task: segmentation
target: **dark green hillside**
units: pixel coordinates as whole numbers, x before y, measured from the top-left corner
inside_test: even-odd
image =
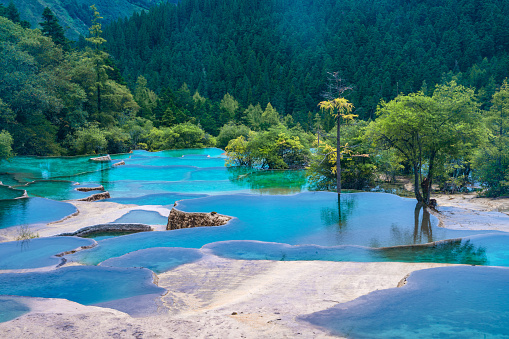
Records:
[[[68,27],[67,36],[71,39],[76,39],[81,34],[87,36],[92,17],[90,10],[90,6],[95,4],[101,14],[104,18],[104,22],[109,22],[116,19],[131,16],[133,13],[141,11],[161,2],[161,0],[45,0],[15,0],[14,2],[20,13],[21,19],[29,22],[33,28],[39,28],[38,24],[41,20],[41,15],[45,7],[49,7],[59,20],[63,27]],[[7,6],[13,0],[0,0],[0,4]]]
[[[229,91],[244,107],[259,102],[263,108],[269,101],[282,115],[290,114],[303,125],[310,123],[318,101],[326,83],[326,72],[339,70],[354,87],[349,96],[361,118],[372,117],[378,103],[395,97],[397,93],[411,93],[423,88],[430,90],[445,77],[456,75],[461,83],[486,89],[484,98],[489,98],[497,85],[508,75],[509,25],[509,0],[494,1],[456,0],[437,1],[395,0],[378,1],[368,0],[274,0],[270,1],[224,0],[182,0],[179,5],[165,4],[153,8],[147,13],[139,13],[128,19],[116,21],[104,30],[108,49],[117,61],[127,81],[133,85],[140,74],[148,79],[148,87],[157,91],[168,86],[176,91],[185,81],[193,93],[196,89],[202,95],[218,102]]]

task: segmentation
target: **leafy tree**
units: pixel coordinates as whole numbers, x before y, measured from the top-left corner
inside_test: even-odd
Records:
[[[204,147],[206,143],[205,140],[205,134],[203,130],[198,126],[188,122],[172,126],[172,132],[176,134],[175,141],[173,147],[178,149],[183,148],[197,148]]]
[[[308,148],[303,145],[297,131],[291,131],[281,125],[276,127],[273,127],[266,131],[252,132],[249,135],[248,140],[243,136],[230,140],[226,148],[229,164],[234,165],[249,166],[253,166],[270,169],[287,169],[302,168],[307,164],[310,153]],[[303,140],[308,139],[304,135]]]
[[[382,102],[378,109],[378,117],[370,126],[369,135],[378,146],[394,149],[398,152],[399,157],[410,164],[414,174],[414,191],[417,202],[429,205],[432,184],[437,172],[443,171],[445,163],[453,157],[462,158],[472,153],[474,148],[486,134],[485,128],[480,121],[479,105],[475,97],[474,90],[461,86],[454,82],[443,85],[437,85],[431,97],[425,95],[421,92],[405,95],[401,95],[388,103]]]
[[[140,75],[137,80],[134,98],[140,107],[139,115],[145,118],[150,119],[154,119],[153,115],[153,111],[157,104],[158,97],[154,92],[147,88],[147,82],[146,78]]]
[[[259,103],[255,106],[254,106],[250,104],[246,110],[245,110],[244,114],[251,129],[256,130],[260,130],[261,128],[263,111],[260,105]]]
[[[268,103],[266,108],[262,114],[261,116],[260,125],[261,130],[267,130],[272,127],[274,127],[280,124],[280,120],[278,112],[276,111],[270,103]]]
[[[89,126],[81,128],[77,130],[72,141],[72,146],[74,150],[75,154],[99,154],[104,153],[107,149],[108,143],[106,139],[104,130],[102,130],[96,125],[93,124]]]
[[[367,122],[359,121],[342,126],[343,144],[340,151],[342,176],[341,175],[342,188],[362,190],[374,183],[377,166],[375,157],[372,156],[372,151],[368,148],[368,144],[363,141]],[[307,171],[309,175],[310,188],[317,190],[327,190],[336,189],[337,181],[337,152],[334,146],[336,131],[332,130],[329,137],[322,139],[321,146],[317,148],[316,152],[313,156]]]
[[[225,123],[235,119],[236,117],[236,112],[238,111],[239,107],[239,103],[229,93],[226,93],[220,103],[220,107],[222,111],[221,120],[221,121]]]
[[[64,35],[64,30],[58,22],[58,20],[50,9],[50,8],[46,6],[42,14],[43,21],[38,24],[42,27],[41,33],[42,32],[44,36],[50,37],[56,45],[60,45],[64,50],[70,50],[70,43]]]
[[[9,132],[2,130],[0,133],[0,160],[9,158],[13,155],[12,151],[12,147],[13,139]]]
[[[218,136],[217,137],[217,147],[224,149],[228,145],[229,141],[237,138],[243,135],[246,139],[251,131],[247,126],[243,125],[237,125],[231,121],[230,123],[226,124],[221,128]]]
[[[506,79],[499,90],[493,95],[491,108],[486,114],[485,121],[490,131],[490,134],[487,143],[478,148],[474,158],[473,164],[476,176],[481,183],[486,189],[485,194],[488,196],[499,196],[509,194],[509,85]]]

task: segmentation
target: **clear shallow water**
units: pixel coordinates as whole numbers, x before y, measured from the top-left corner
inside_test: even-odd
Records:
[[[205,227],[162,232],[146,232],[100,241],[98,246],[90,250],[74,254],[68,258],[88,264],[97,264],[105,260],[138,250],[155,247],[176,247],[199,248],[209,243],[230,240],[253,240],[283,243],[294,245],[305,244],[312,244],[324,246],[355,245],[370,247],[379,247],[420,244],[441,240],[469,236],[481,233],[474,231],[458,231],[439,228],[436,219],[421,210],[415,210],[415,201],[384,193],[354,193],[342,195],[340,207],[338,211],[337,194],[325,192],[307,192],[289,196],[267,196],[243,194],[212,196],[179,202],[178,209],[190,212],[215,212],[236,217],[225,226],[215,227]]]
[[[201,252],[197,249],[177,248],[151,248],[134,252],[115,258],[108,259],[100,264],[100,266],[125,267],[145,267],[159,274],[170,270],[181,265],[199,260],[202,256]]]
[[[8,200],[0,200],[0,229],[15,226],[32,224],[37,223],[46,223],[59,220],[77,211],[75,207],[71,204],[37,197],[30,197],[32,198],[27,198]]]
[[[226,226],[188,229],[167,232],[145,232],[100,240],[98,247],[65,257],[84,263],[128,267],[146,267],[158,272],[163,272],[182,264],[198,260],[205,250],[224,257],[238,259],[436,262],[508,266],[507,235],[495,232],[457,231],[438,228],[436,219],[415,206],[415,200],[384,194],[365,193],[343,194],[339,206],[336,193],[309,192],[287,196],[270,195],[297,193],[307,189],[304,171],[259,171],[242,168],[225,168],[221,149],[200,149],[152,153],[141,151],[115,157],[125,159],[126,165],[112,168],[110,163],[89,162],[88,157],[64,158],[16,158],[6,167],[0,162],[0,180],[10,185],[36,180],[26,186],[31,195],[49,196],[55,199],[73,199],[80,194],[73,191],[75,181],[91,186],[103,184],[114,198],[107,200],[121,203],[163,205],[171,208],[176,200],[187,199],[179,203],[179,209],[192,212],[216,212],[237,217]],[[22,276],[0,274],[0,294],[14,294],[45,297],[63,297],[86,304],[103,304],[115,300],[153,294],[154,285],[136,277],[137,270],[110,269],[106,267],[65,267],[49,273],[26,273]],[[0,228],[20,224],[39,223],[57,220],[75,211],[74,206],[40,198],[0,201]],[[10,269],[13,261],[20,268],[44,267],[60,261],[52,255],[68,250],[61,242],[45,246],[34,240],[24,252],[11,243],[11,252],[0,252],[0,269]],[[166,218],[162,219],[148,212],[136,211],[118,222],[166,223]],[[421,244],[460,236],[464,239],[427,246],[384,248],[388,246]],[[33,285],[13,286],[16,278],[29,280]],[[98,299],[92,294],[98,286],[107,286]],[[255,194],[230,194],[236,192],[247,192]],[[117,291],[113,286],[117,283],[122,284]],[[5,194],[13,193],[7,187]],[[6,258],[3,268],[1,258]],[[79,279],[85,276],[92,280]],[[50,220],[44,219],[48,213]]]
[[[11,199],[15,199],[20,197],[24,195],[24,190],[11,188],[11,187],[3,185],[0,185],[0,200]]]
[[[9,321],[29,312],[30,308],[18,301],[11,297],[6,297],[0,296],[0,323],[3,322]]]
[[[75,237],[49,237],[47,238],[39,238],[23,241],[16,241],[0,243],[0,270],[24,269],[45,267],[57,265],[61,263],[62,259],[54,256],[57,254],[77,249],[83,246],[92,246],[96,241]]]
[[[25,273],[8,273],[0,274],[0,294],[50,298],[63,298],[86,305],[90,305],[147,294],[163,294],[165,289],[158,287],[152,283],[153,277],[152,271],[145,269],[116,268],[91,266],[79,267],[64,267],[49,272]]]
[[[91,195],[101,191],[95,191],[85,192],[77,191],[76,188],[81,186],[74,185],[74,182],[69,181],[55,180],[40,180],[42,181],[37,181],[20,186],[13,186],[13,187],[21,190],[26,190],[29,196],[34,197],[44,197],[49,199],[58,200],[69,200],[80,199],[85,198]]]
[[[75,191],[74,182],[90,186],[103,185],[117,202],[130,199],[129,203],[143,204],[145,200],[153,198],[153,194],[220,194],[239,191],[278,194],[296,193],[306,188],[306,176],[304,171],[260,171],[243,168],[226,168],[224,151],[216,148],[175,150],[158,152],[135,151],[131,154],[112,155],[113,162],[94,162],[89,160],[90,156],[80,157],[16,157],[8,161],[0,162],[0,179],[7,185],[15,186],[27,190],[30,196],[37,196],[60,200],[76,199],[85,197],[91,194]],[[121,159],[127,164],[113,168],[113,163]],[[166,200],[159,200],[152,203],[165,205],[173,203]]]
[[[112,222],[115,223],[141,223],[149,225],[166,225],[168,221],[168,217],[163,216],[157,212],[153,211],[137,210],[133,210]]]
[[[509,294],[506,289],[509,284],[509,269],[490,267],[449,267],[415,271],[409,277],[405,286],[386,290],[376,291],[347,303],[340,304],[327,310],[300,317],[300,319],[322,327],[336,335],[354,338],[507,338],[509,334]]]
[[[288,244],[250,241],[229,241],[207,244],[203,248],[210,250],[214,254],[226,258],[246,260],[267,260],[290,261],[309,260],[332,261],[381,262],[427,262],[478,265],[503,266],[509,267],[509,233],[496,233],[491,235],[477,235],[455,240],[450,240],[423,246],[404,246],[385,248],[373,248],[347,245],[330,247],[326,247],[315,245],[301,245],[293,246]]]

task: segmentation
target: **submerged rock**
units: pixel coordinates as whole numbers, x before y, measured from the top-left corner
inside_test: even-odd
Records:
[[[120,165],[125,165],[125,161],[123,160],[119,162],[112,165],[113,167],[122,166]]]
[[[86,192],[97,190],[100,191],[104,191],[104,186],[102,185],[95,187],[76,187],[76,189],[77,191]]]
[[[74,236],[83,237],[92,235],[96,233],[134,233],[141,232],[152,231],[152,229],[149,225],[138,223],[114,223],[110,224],[100,224],[92,226],[85,227],[71,233],[62,233],[57,236]]]
[[[97,193],[92,195],[86,198],[78,199],[76,200],[78,201],[86,201],[91,202],[99,200],[106,199],[110,198],[110,195],[108,191],[100,193]]]
[[[205,213],[185,212],[172,208],[168,218],[167,230],[172,230],[186,228],[209,226],[221,226],[226,224],[232,217],[224,215],[219,214],[215,212]]]

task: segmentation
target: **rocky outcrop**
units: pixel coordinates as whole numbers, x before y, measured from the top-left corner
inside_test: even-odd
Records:
[[[99,200],[106,199],[110,198],[110,195],[108,191],[100,193],[97,193],[92,195],[86,198],[78,199],[76,200],[78,201],[86,201],[91,202]]]
[[[91,161],[104,162],[108,161],[112,161],[112,160],[109,154],[105,156],[96,157],[92,158],[90,158]]]
[[[166,229],[169,230],[197,227],[212,226],[221,226],[226,224],[232,217],[219,214],[215,212],[205,213],[184,212],[176,209],[172,208],[168,218],[168,221]]]
[[[114,223],[110,224],[100,224],[92,226],[85,227],[71,233],[62,233],[57,236],[76,236],[80,237],[89,236],[98,233],[116,233],[120,232],[125,233],[134,233],[141,232],[152,231],[152,229],[149,225],[137,223]]]
[[[123,160],[119,162],[112,165],[113,167],[122,166],[120,165],[125,165],[125,160],[124,162]]]
[[[101,184],[100,186],[94,187],[76,187],[76,189],[77,191],[86,192],[98,190],[99,191],[104,191],[104,188]]]

